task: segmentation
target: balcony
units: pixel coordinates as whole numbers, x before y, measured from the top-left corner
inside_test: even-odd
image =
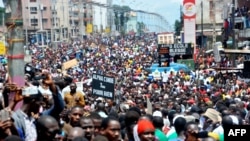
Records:
[[[92,18],[83,18],[84,21],[92,21],[94,19]]]
[[[250,38],[250,28],[245,28],[247,29],[239,30],[239,37],[244,38]]]
[[[81,20],[78,18],[80,17],[70,17],[70,20],[77,21]]]

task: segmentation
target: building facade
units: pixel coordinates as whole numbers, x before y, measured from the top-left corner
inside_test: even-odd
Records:
[[[200,47],[201,34],[203,34],[203,47],[212,48],[213,43],[218,42],[216,41],[221,41],[221,36],[224,19],[223,16],[224,11],[222,10],[225,10],[224,5],[225,3],[229,3],[232,1],[230,0],[196,0],[196,42]]]
[[[162,32],[164,33],[159,33],[157,37],[158,39],[158,44],[174,44],[175,40],[174,32]]]

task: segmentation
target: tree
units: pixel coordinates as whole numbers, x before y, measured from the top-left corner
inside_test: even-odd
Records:
[[[124,32],[125,28],[124,27],[129,19],[129,14],[128,14],[131,10],[132,9],[128,6],[125,6],[113,5],[114,13],[115,16],[114,21],[116,28],[116,30],[118,30],[120,26],[121,32]]]
[[[176,36],[180,36],[180,32],[182,29],[182,25],[180,21],[178,20],[176,20],[174,25],[175,31]]]
[[[139,33],[139,35],[143,35],[141,34],[143,33],[145,28],[145,24],[142,22],[137,22],[137,33]]]
[[[24,44],[23,28],[22,5],[22,0],[7,0],[6,3],[5,7],[10,7],[10,10],[7,12],[6,17],[6,21],[5,25],[6,25],[8,30],[7,34],[7,39],[9,43],[8,54],[8,71],[10,79],[9,79],[12,83],[16,83],[19,86],[24,86],[25,82],[24,77],[24,48],[23,50]]]

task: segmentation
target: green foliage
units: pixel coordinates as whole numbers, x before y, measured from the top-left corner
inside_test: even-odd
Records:
[[[114,21],[116,28],[117,30],[119,26],[121,26],[121,30],[124,30],[124,25],[128,22],[129,18],[129,14],[126,14],[131,11],[131,8],[128,6],[124,6],[114,5],[112,6],[114,11],[115,16]]]
[[[0,25],[2,26],[6,23],[2,23],[5,21],[3,19],[7,18],[4,16],[6,15],[5,12],[5,8],[1,8],[0,6]]]
[[[139,33],[140,35],[145,31],[142,29],[145,29],[145,24],[142,22],[137,22],[137,33]]]
[[[175,33],[178,37],[180,34],[180,32],[182,28],[182,25],[180,21],[178,20],[176,20],[174,25],[175,31]]]

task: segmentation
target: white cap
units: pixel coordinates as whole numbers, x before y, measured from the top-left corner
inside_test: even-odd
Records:
[[[153,116],[155,116],[162,117],[162,113],[159,111],[155,111],[153,114]]]

